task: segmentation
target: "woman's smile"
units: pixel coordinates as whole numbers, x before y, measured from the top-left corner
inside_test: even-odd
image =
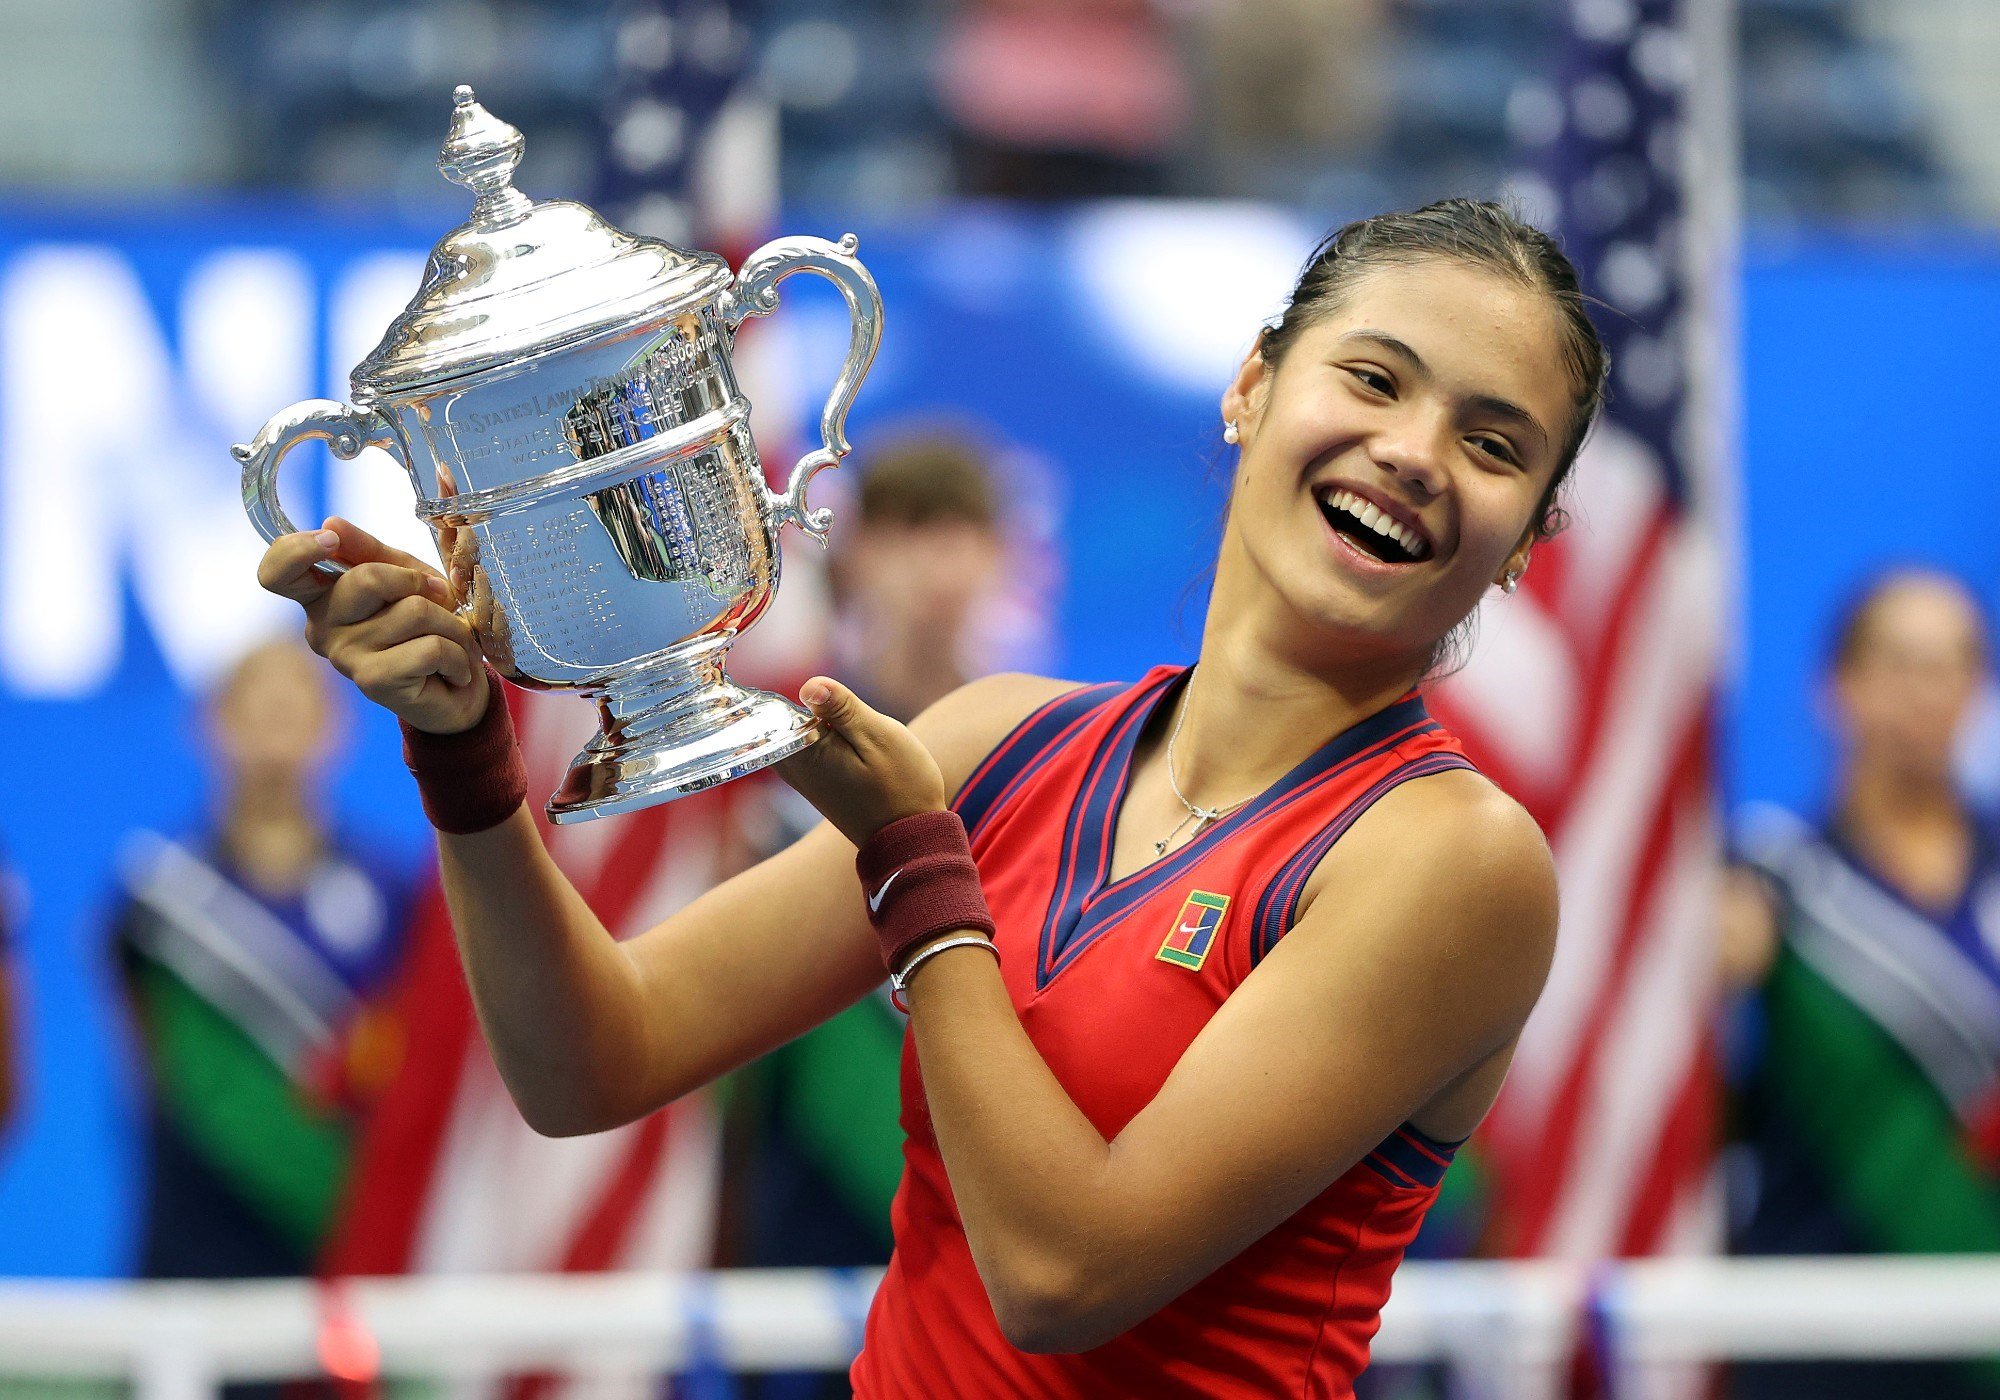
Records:
[[[1359,555],[1364,562],[1390,574],[1405,573],[1434,558],[1437,552],[1430,533],[1411,508],[1383,499],[1380,494],[1330,480],[1313,487],[1312,493],[1319,515],[1345,554]]]

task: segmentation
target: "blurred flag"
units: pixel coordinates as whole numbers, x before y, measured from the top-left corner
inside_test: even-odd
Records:
[[[551,1140],[529,1130],[507,1095],[473,1018],[442,896],[433,888],[418,917],[402,1000],[408,1043],[404,1067],[366,1133],[342,1228],[325,1264],[329,1273],[532,1271],[706,1267],[711,1261],[719,1168],[716,1123],[706,1096],[692,1096],[634,1125],[584,1138]],[[731,144],[729,189],[734,201],[717,220],[743,219],[774,200],[775,156],[754,149],[774,128],[751,117],[730,117],[749,55],[749,37],[730,0],[637,0],[612,7],[617,72],[606,85],[603,170],[595,207],[618,226],[687,244],[692,234],[715,236],[698,174],[717,143]],[[625,816],[543,831],[552,855],[615,937],[637,934],[710,888],[740,865],[738,809],[754,798],[754,782],[739,782]],[[540,804],[591,732],[595,711],[574,697],[537,695],[509,688],[529,774],[530,801]],[[803,665],[783,657],[766,662],[767,675]]]
[[[1708,1251],[1720,1247],[1721,1212],[1710,1188],[1715,1077],[1710,1032],[1714,892],[1718,850],[1712,714],[1721,656],[1718,627],[1728,585],[1721,555],[1723,399],[1703,374],[1730,364],[1711,248],[1729,239],[1725,160],[1694,160],[1708,86],[1729,82],[1728,65],[1698,51],[1705,0],[1571,0],[1560,84],[1518,94],[1513,112],[1539,168],[1516,187],[1528,217],[1558,231],[1590,294],[1614,365],[1607,413],[1575,474],[1571,530],[1537,549],[1520,593],[1489,608],[1475,661],[1446,687],[1439,703],[1485,770],[1530,807],[1549,836],[1559,865],[1564,909],[1555,966],[1484,1136],[1496,1176],[1494,1242],[1501,1251],[1577,1259]]]

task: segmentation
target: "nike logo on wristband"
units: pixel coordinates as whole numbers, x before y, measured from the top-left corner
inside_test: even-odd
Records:
[[[882,884],[873,895],[868,896],[867,902],[871,915],[878,913],[883,899],[892,884],[904,872],[900,866]]]

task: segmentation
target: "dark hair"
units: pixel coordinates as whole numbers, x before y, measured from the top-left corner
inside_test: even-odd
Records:
[[[1537,541],[1549,538],[1567,525],[1567,516],[1557,502],[1603,401],[1609,368],[1608,354],[1589,315],[1576,270],[1554,239],[1491,201],[1453,197],[1413,211],[1388,213],[1348,223],[1325,238],[1308,259],[1283,314],[1259,335],[1259,350],[1274,371],[1305,329],[1335,312],[1361,279],[1378,269],[1443,259],[1490,271],[1548,296],[1559,313],[1563,358],[1570,377],[1574,410],[1555,471],[1537,508],[1532,527]],[[1425,676],[1431,677],[1457,669],[1469,655],[1476,611],[1439,641]]]
[[[950,523],[997,529],[1000,513],[993,479],[983,450],[964,437],[944,432],[928,432],[899,440],[877,450],[859,488],[858,514],[864,525],[917,526]]]

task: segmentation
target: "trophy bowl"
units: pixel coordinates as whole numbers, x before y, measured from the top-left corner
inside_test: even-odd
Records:
[[[527,688],[579,691],[597,703],[600,724],[546,808],[558,824],[637,809],[751,773],[811,744],[818,723],[790,700],[731,681],[723,668],[732,640],[766,610],[779,583],[779,531],[789,521],[823,544],[831,516],[804,500],[812,475],[846,455],[845,418],[881,339],[881,297],[855,253],[856,241],[787,236],[761,247],[734,273],[721,258],[617,231],[580,203],[530,200],[511,186],[524,138],[459,87],[439,169],[476,196],[470,219],[434,247],[417,295],[350,377],[351,403],[312,399],[280,411],[235,456],[242,465],[245,511],[267,542],[292,531],[276,492],[279,461],[296,442],[319,439],[348,459],[368,445],[388,449],[405,467],[466,616],[498,673]],[[783,493],[769,489],[729,355],[740,324],[777,308],[777,283],[798,271],[826,277],[841,291],[853,323],[846,358],[820,422],[821,445],[797,461]]]

